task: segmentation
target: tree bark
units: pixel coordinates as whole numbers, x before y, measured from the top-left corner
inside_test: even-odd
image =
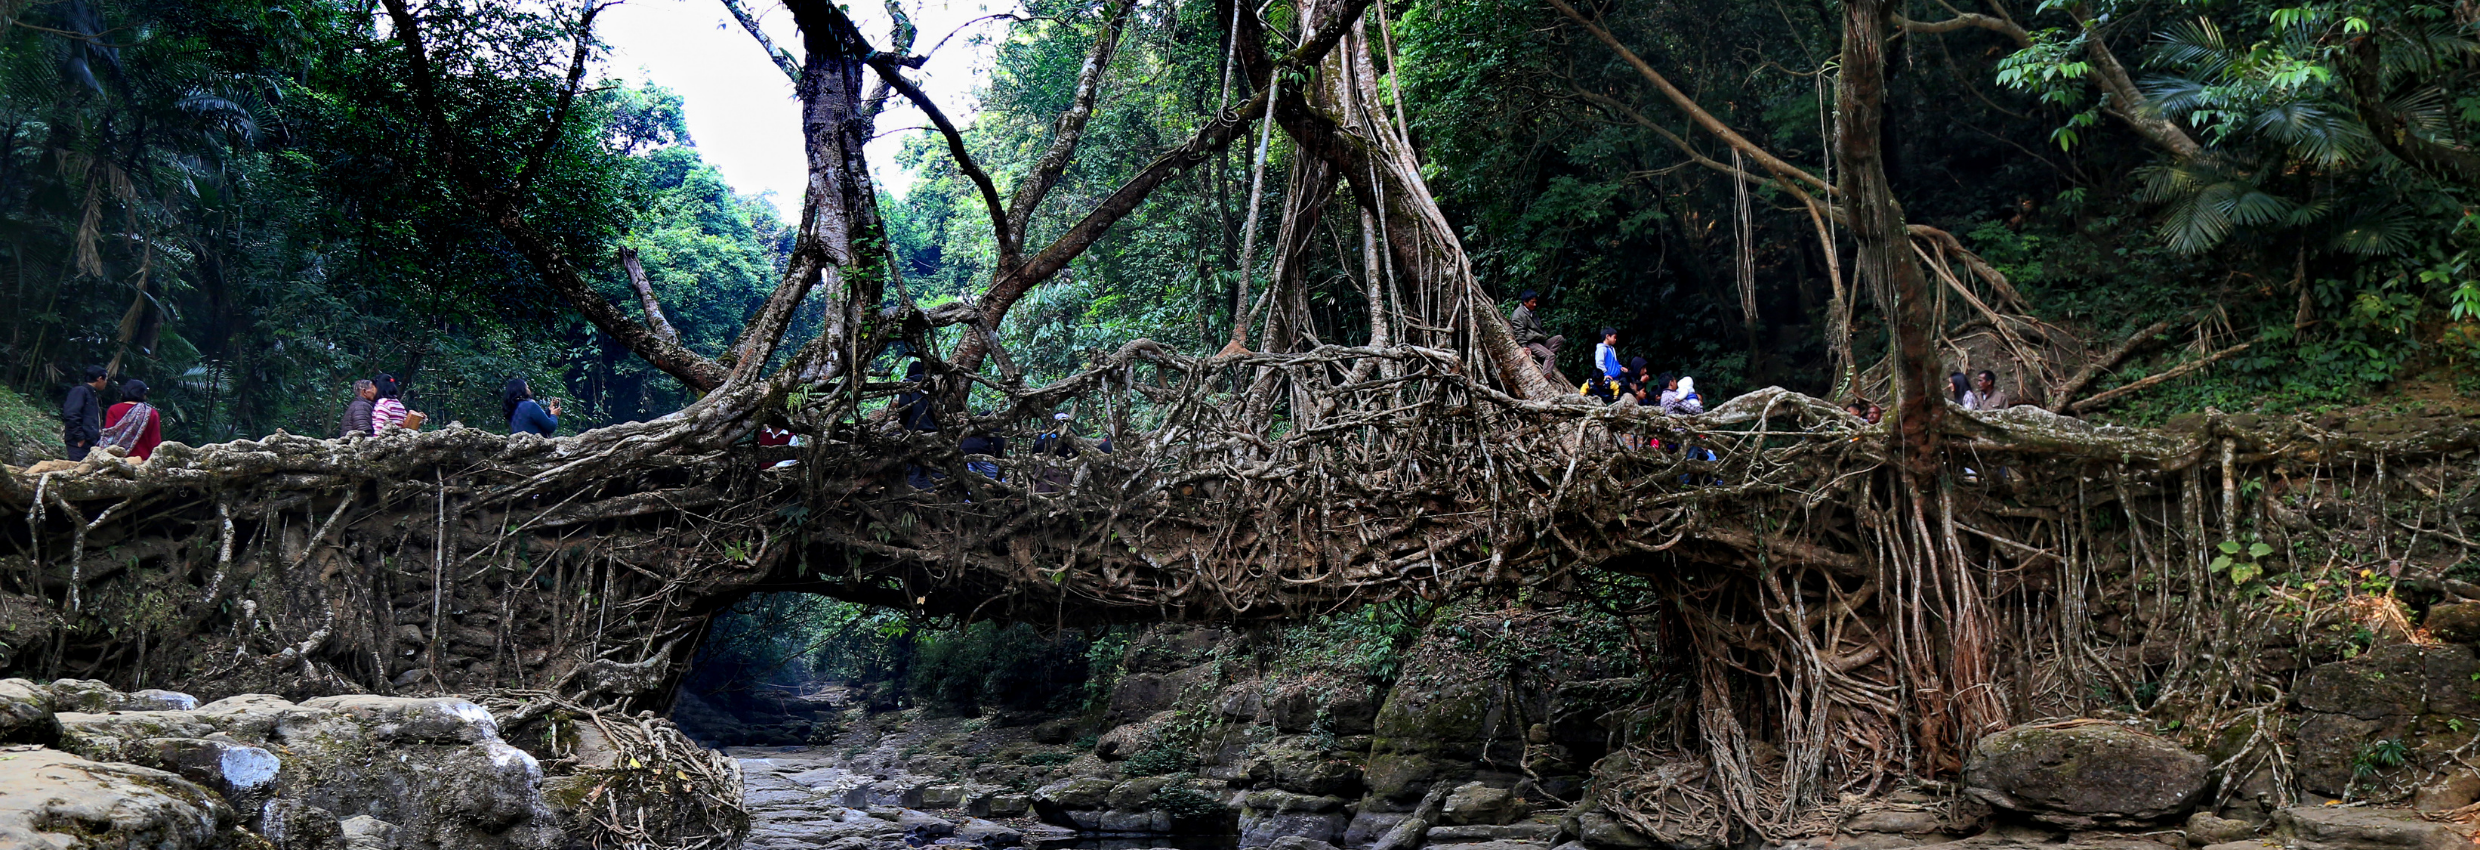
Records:
[[[1933,390],[1938,380],[1936,354],[1931,340],[1937,320],[1930,308],[1929,282],[1908,247],[1909,232],[1885,171],[1883,143],[1884,37],[1891,16],[1883,0],[1845,0],[1845,29],[1837,107],[1842,128],[1838,158],[1842,167],[1840,195],[1858,246],[1855,261],[1859,276],[1892,295],[1896,385],[1900,397],[1896,407],[1895,454],[1925,481],[1935,477],[1938,451],[1936,429],[1945,412],[1944,395]]]

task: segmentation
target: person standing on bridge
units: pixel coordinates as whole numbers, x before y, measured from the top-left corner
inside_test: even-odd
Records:
[[[104,418],[105,425],[97,441],[97,446],[117,446],[126,450],[127,456],[143,461],[149,459],[157,446],[162,443],[160,412],[146,402],[150,390],[143,381],[132,379],[123,384],[122,395],[125,400],[109,408]]]
[[[97,443],[102,429],[102,406],[99,400],[99,394],[108,382],[107,370],[99,366],[88,366],[82,374],[83,381],[69,389],[61,410],[66,458],[73,461],[83,461]]]
[[[372,429],[375,436],[393,433],[395,428],[418,429],[424,418],[423,414],[409,409],[402,400],[402,383],[392,374],[382,373],[374,378],[376,397],[372,407]],[[523,387],[522,379],[512,379],[512,386]],[[533,397],[528,389],[524,398],[529,400]],[[557,416],[555,401],[552,416]],[[556,428],[556,418],[551,425]],[[504,390],[504,406],[506,402],[506,394]]]
[[[1564,345],[1564,336],[1547,336],[1536,314],[1540,300],[1537,291],[1525,290],[1519,296],[1519,306],[1510,313],[1511,329],[1517,341],[1536,361],[1545,379],[1559,380],[1553,362],[1558,350]]]

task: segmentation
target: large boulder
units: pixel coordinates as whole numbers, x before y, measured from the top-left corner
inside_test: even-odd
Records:
[[[327,697],[297,704],[269,695],[241,695],[187,710],[118,710],[107,713],[59,713],[62,748],[89,758],[139,762],[177,772],[255,814],[271,801],[285,801],[284,812],[307,806],[346,820],[362,815],[393,826],[394,841],[407,845],[503,850],[547,850],[562,843],[556,816],[543,800],[543,774],[535,758],[503,741],[489,712],[463,699],[356,696]],[[121,698],[81,684],[75,690],[82,704],[128,704]]]
[[[234,843],[237,820],[234,810],[211,791],[166,772],[129,765],[98,762],[56,750],[23,746],[0,749],[0,847],[57,850],[93,848],[146,848],[150,850],[184,850],[219,847]]]
[[[2041,821],[2071,828],[2146,825],[2186,813],[2203,791],[2209,777],[2207,759],[2169,741],[2125,727],[2099,721],[2018,726],[1982,738],[1966,762],[1963,778],[1967,792],[1995,806],[2025,814]]]

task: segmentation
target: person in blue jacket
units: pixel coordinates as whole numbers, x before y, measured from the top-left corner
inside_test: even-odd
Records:
[[[536,401],[528,383],[523,378],[511,378],[503,388],[503,409],[508,418],[510,434],[531,433],[550,438],[556,434],[561,407],[557,399],[551,400],[547,406]]]
[[[1619,381],[1623,374],[1623,368],[1616,350],[1617,329],[1605,327],[1601,329],[1601,342],[1597,345],[1595,355],[1596,365],[1604,379],[1613,382]]]

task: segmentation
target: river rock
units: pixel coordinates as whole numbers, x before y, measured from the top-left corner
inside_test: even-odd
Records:
[[[943,841],[951,840],[992,850],[1017,846],[1023,842],[1024,834],[1020,831],[998,823],[978,818],[972,818],[956,826],[953,835]]]
[[[2480,801],[2480,775],[2468,770],[2458,770],[2419,789],[2413,797],[2413,809],[2423,812],[2442,812],[2449,811]]]
[[[1585,846],[1599,850],[1644,850],[1655,846],[1653,842],[1621,823],[1615,818],[1604,812],[1590,811],[1575,816],[1574,832]]]
[[[366,815],[357,815],[343,820],[340,825],[346,850],[393,850],[395,846],[395,829],[394,825]]]
[[[55,717],[49,692],[25,679],[0,679],[0,743],[48,745],[59,741],[60,727]]]
[[[97,680],[59,679],[45,687],[53,696],[54,710],[94,713],[114,711],[159,711],[196,709],[199,705],[196,698],[185,693],[156,689],[148,689],[124,694]]]
[[[256,809],[264,799],[290,800],[345,817],[364,815],[395,825],[400,844],[479,850],[547,850],[563,840],[541,794],[543,775],[536,760],[498,738],[496,724],[485,710],[463,699],[356,696],[327,697],[297,704],[269,695],[241,695],[187,710],[60,713],[62,748],[90,758],[127,759],[158,764],[203,781],[233,803]]]
[[[1346,801],[1332,796],[1316,797],[1276,790],[1261,790],[1246,795],[1240,817],[1241,847],[1258,847],[1271,845],[1287,838],[1296,838],[1328,843],[1340,839],[1351,820],[1351,814],[1345,810]]]
[[[1555,840],[1562,831],[1556,824],[1532,822],[1492,825],[1446,825],[1430,827],[1425,836],[1426,846],[1455,845],[1470,845],[1494,842],[1513,841],[1536,843],[1546,846]]]
[[[282,761],[266,749],[223,740],[196,738],[152,738],[134,742],[119,751],[118,760],[175,773],[219,793],[227,802],[244,811],[256,810],[273,796]]]
[[[136,766],[92,761],[63,751],[23,746],[0,750],[0,848],[145,848],[149,850],[183,850],[224,847],[235,839],[236,812],[212,792],[171,773]]]
[[[2209,812],[2195,812],[2188,820],[2184,831],[2189,845],[2200,846],[2242,841],[2254,837],[2256,825],[2243,820],[2219,817]]]
[[[292,800],[271,800],[264,805],[256,820],[256,832],[279,850],[348,850],[342,823],[332,812]]]
[[[1512,821],[1517,814],[1514,797],[1508,789],[1492,787],[1479,782],[1470,782],[1457,787],[1445,800],[1443,811],[1443,822],[1448,825],[1502,824]]]
[[[2472,845],[2473,825],[2428,821],[2413,811],[2331,806],[2301,806],[2279,809],[2275,814],[2276,835],[2293,850],[2462,850]]]
[[[969,816],[980,818],[999,817],[1017,817],[1027,812],[1032,804],[1027,796],[1020,794],[993,792],[982,792],[967,796],[964,808]]]
[[[2184,813],[2202,792],[2208,779],[2208,760],[2164,739],[2101,721],[2019,726],[1983,737],[1965,764],[1963,779],[1967,792],[1995,806],[2023,813],[2048,823],[2075,828],[2143,825]]]

